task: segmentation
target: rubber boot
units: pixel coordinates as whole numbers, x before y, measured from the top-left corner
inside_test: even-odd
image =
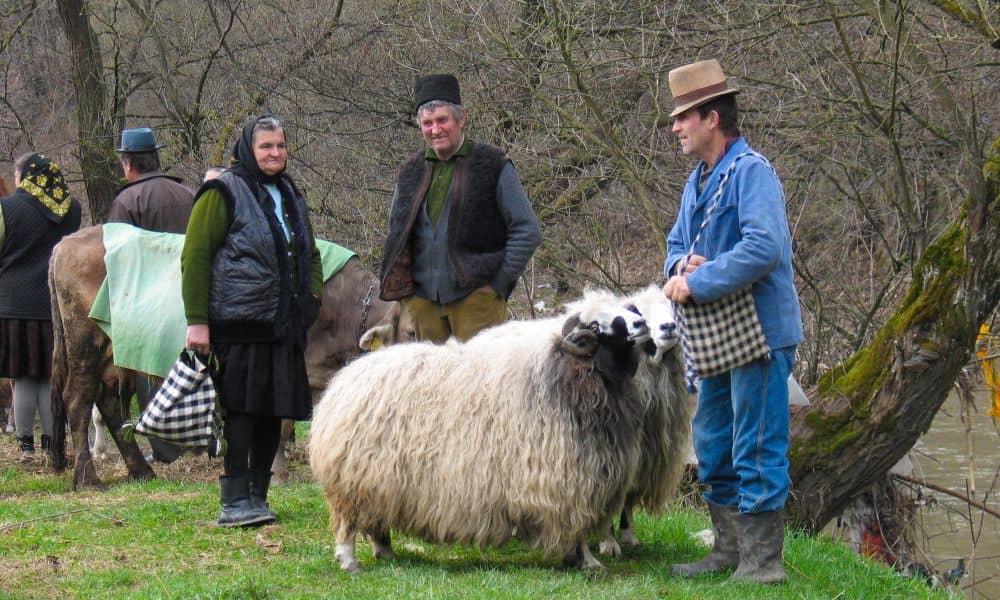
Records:
[[[764,584],[773,584],[785,581],[787,576],[782,564],[783,532],[784,534],[781,510],[754,514],[738,515],[737,519],[740,561],[738,567],[732,576],[734,580],[754,582]]]
[[[249,491],[249,478],[245,476],[220,476],[221,508],[218,519],[218,525],[222,527],[242,527],[262,524],[271,520],[269,513],[251,506]]]
[[[738,565],[740,556],[737,538],[737,529],[736,518],[739,516],[736,507],[717,505],[709,502],[708,506],[715,537],[714,545],[711,553],[705,558],[696,562],[671,565],[670,574],[676,576],[690,577],[706,573],[713,573],[733,568]]]
[[[17,437],[20,445],[20,460],[25,461],[33,459],[35,452],[35,448],[33,435],[27,435],[29,436]]]
[[[267,495],[272,474],[272,472],[268,471],[266,472],[251,472],[249,481],[250,499],[251,506],[255,509],[264,510],[270,517],[270,522],[274,522],[278,520],[277,516],[270,508],[267,502]]]

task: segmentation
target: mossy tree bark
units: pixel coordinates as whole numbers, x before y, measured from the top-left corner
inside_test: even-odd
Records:
[[[869,345],[826,373],[809,393],[813,405],[792,415],[791,473],[794,487],[787,511],[793,525],[818,533],[854,496],[886,473],[915,443],[928,428],[961,370],[970,360],[980,323],[984,322],[1000,303],[1000,137],[995,139],[986,157],[976,162],[982,169],[970,175],[970,195],[950,227],[927,248],[914,270],[911,286],[902,303]]]

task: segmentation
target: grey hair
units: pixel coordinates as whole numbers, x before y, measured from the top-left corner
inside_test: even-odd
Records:
[[[258,131],[275,131],[279,129],[284,129],[283,123],[276,117],[272,115],[266,115],[257,119],[254,125],[252,132],[251,139],[253,139]]]
[[[466,109],[461,105],[442,100],[432,100],[423,104],[418,108],[415,120],[419,127],[420,115],[426,112],[432,112],[437,109],[442,107],[446,107],[450,109],[456,121],[460,121],[466,116]]]

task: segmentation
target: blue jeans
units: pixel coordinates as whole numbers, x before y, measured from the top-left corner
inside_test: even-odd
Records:
[[[795,346],[772,350],[770,355],[717,376],[701,379],[697,409],[693,421],[693,436],[700,481],[710,488],[703,496],[710,503],[737,508],[742,515],[778,510],[784,506],[790,486],[788,451],[790,435],[787,380],[795,360]]]

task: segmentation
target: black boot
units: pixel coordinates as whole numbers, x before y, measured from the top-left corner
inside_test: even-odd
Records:
[[[17,437],[20,445],[20,459],[24,461],[34,458],[35,448],[33,435],[27,435],[29,436]]]
[[[755,514],[737,515],[740,564],[732,576],[734,580],[747,581],[765,584],[783,583],[787,577],[782,564],[783,532],[783,523],[781,510]]]
[[[270,522],[274,522],[278,520],[276,515],[270,508],[267,502],[267,495],[272,474],[269,470],[265,472],[251,472],[249,481],[250,499],[251,506],[255,509],[260,509],[266,512],[270,517]]]
[[[689,577],[705,573],[712,573],[736,567],[739,563],[740,554],[737,539],[737,531],[736,518],[739,516],[736,507],[717,505],[709,502],[708,506],[715,536],[715,542],[711,553],[705,558],[696,562],[671,565],[670,575]]]
[[[270,522],[271,518],[268,513],[251,505],[249,493],[249,479],[245,476],[220,476],[221,508],[218,519],[219,527],[242,527]]]

